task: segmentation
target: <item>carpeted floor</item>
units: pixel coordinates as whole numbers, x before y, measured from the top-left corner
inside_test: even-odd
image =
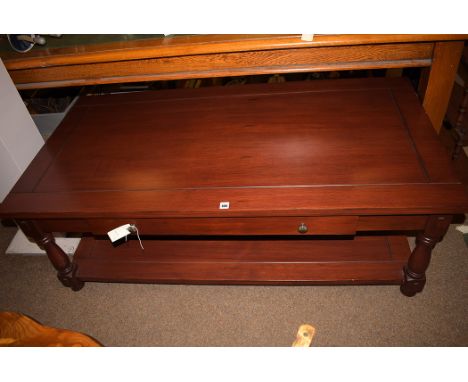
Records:
[[[403,297],[396,286],[334,286],[306,287],[147,285],[88,283],[80,292],[73,292],[61,286],[46,256],[5,256],[4,252],[16,228],[0,228],[0,310],[18,311],[32,317],[46,325],[81,331],[94,337],[107,346],[291,346],[299,324],[309,323],[317,328],[314,346],[468,346],[468,250],[461,234],[451,226],[446,238],[434,251],[425,292],[412,298]]]

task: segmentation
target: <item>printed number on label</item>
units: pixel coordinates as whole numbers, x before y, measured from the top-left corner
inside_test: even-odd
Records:
[[[219,209],[229,209],[229,202],[220,202],[219,207]]]

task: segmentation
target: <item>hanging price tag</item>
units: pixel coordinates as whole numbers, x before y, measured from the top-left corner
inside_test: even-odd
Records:
[[[112,230],[107,233],[111,241],[114,242],[129,235],[131,232],[130,228],[131,226],[130,224],[126,224],[121,226],[120,226]]]

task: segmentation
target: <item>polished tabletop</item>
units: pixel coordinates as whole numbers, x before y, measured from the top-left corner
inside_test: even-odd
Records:
[[[44,216],[74,217],[83,215],[96,216],[135,213],[147,216],[192,215],[294,214],[301,213],[331,214],[336,212],[363,213],[402,211],[415,213],[462,210],[466,203],[466,195],[448,160],[442,160],[443,150],[409,82],[403,79],[366,79],[314,81],[145,92],[81,98],[21,178],[2,206],[1,212],[10,215],[38,214]],[[230,200],[233,207],[228,211],[219,211],[219,201]]]

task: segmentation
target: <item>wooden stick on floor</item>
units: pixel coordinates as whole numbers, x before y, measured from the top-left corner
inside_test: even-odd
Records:
[[[315,334],[315,329],[312,325],[304,324],[299,327],[296,337],[296,338],[292,345],[292,347],[309,347]]]

